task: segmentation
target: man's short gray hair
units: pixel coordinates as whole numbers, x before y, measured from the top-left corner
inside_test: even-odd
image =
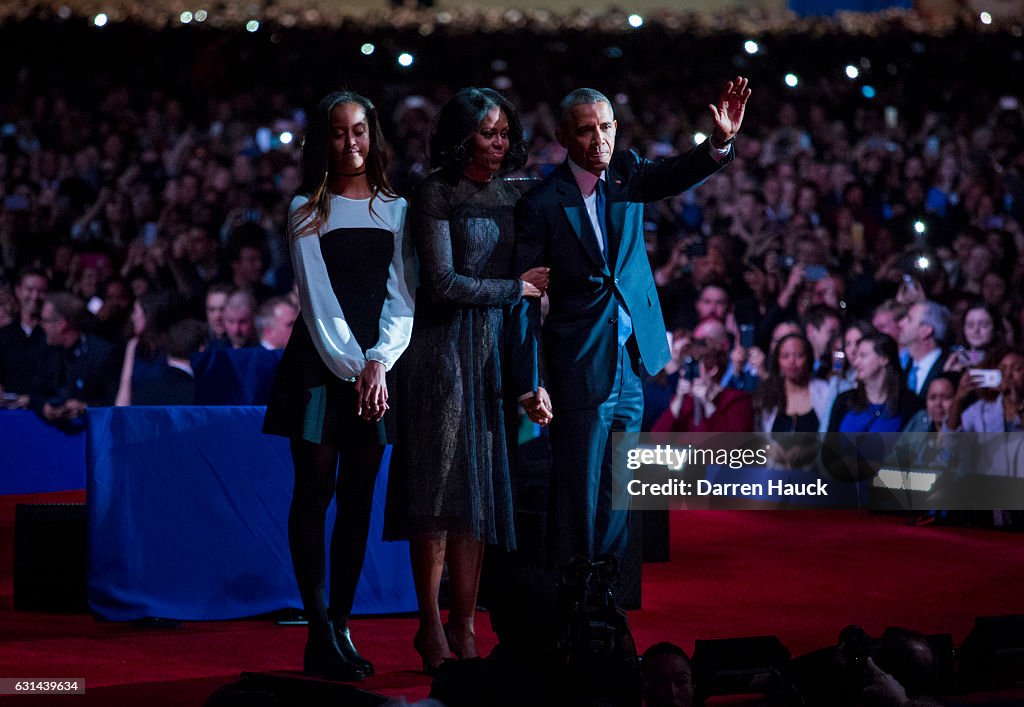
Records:
[[[243,289],[233,290],[229,297],[224,309],[234,311],[247,310],[252,316],[256,309],[256,300],[250,291]]]
[[[930,300],[926,300],[920,303],[922,307],[920,322],[932,328],[935,341],[941,345],[946,341],[946,337],[949,330],[951,315],[949,310],[944,306]]]
[[[294,306],[286,297],[278,296],[269,299],[260,306],[254,318],[254,324],[257,331],[262,335],[264,331],[273,323],[276,308],[280,305],[284,305],[295,310]]]
[[[580,88],[571,92],[563,98],[559,105],[559,125],[563,125],[566,121],[572,108],[581,105],[589,105],[597,103],[607,103],[611,109],[611,101],[603,94],[595,89],[587,88]]]

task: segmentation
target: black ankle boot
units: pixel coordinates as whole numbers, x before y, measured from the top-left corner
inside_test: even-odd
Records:
[[[337,643],[341,653],[348,661],[359,668],[367,677],[375,673],[374,667],[371,662],[362,657],[352,642],[347,621],[334,621],[334,632]]]
[[[304,655],[304,674],[314,676],[320,676],[330,680],[343,681],[359,681],[366,677],[366,671],[343,655],[338,644],[333,626],[329,623],[326,632],[319,632],[311,633],[306,643]]]

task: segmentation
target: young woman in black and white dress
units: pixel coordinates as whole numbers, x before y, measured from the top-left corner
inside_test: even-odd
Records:
[[[394,194],[384,173],[387,159],[376,109],[368,99],[348,91],[327,95],[311,117],[302,152],[303,182],[290,208],[289,235],[302,312],[284,354],[273,389],[263,431],[289,437],[295,469],[294,493],[289,516],[289,537],[294,569],[309,626],[303,671],[333,679],[356,680],[373,673],[373,665],[358,653],[349,634],[348,621],[365,554],[375,480],[386,442],[383,419],[389,404],[385,376],[408,345],[413,323],[413,299],[406,281],[404,227],[407,203]],[[337,499],[337,517],[331,543],[329,597],[326,588],[324,528],[327,509],[333,497]]]

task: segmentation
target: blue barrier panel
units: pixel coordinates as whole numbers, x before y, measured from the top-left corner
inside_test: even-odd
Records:
[[[86,483],[85,449],[87,436],[82,432],[66,433],[44,422],[33,412],[22,410],[0,410],[0,495],[42,493],[85,489]]]
[[[286,439],[261,434],[263,407],[139,407],[90,410],[88,431],[89,597],[93,610],[103,618],[121,621],[156,616],[184,620],[220,620],[256,615],[301,605],[293,574],[287,538],[287,519],[294,473]],[[366,561],[355,599],[354,614],[408,612],[416,609],[407,544],[380,541],[389,454],[385,455],[377,481]],[[333,524],[333,510],[328,515],[328,538]]]
[[[270,392],[277,369],[283,355],[283,350],[267,350],[259,347],[236,349],[212,348],[194,355],[192,361],[196,382],[196,405],[266,405],[269,401]]]

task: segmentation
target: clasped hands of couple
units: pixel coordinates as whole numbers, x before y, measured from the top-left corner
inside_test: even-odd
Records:
[[[361,419],[372,422],[380,421],[389,407],[384,364],[375,360],[368,360],[363,370],[357,378],[355,385],[357,396],[357,414]],[[547,289],[550,269],[546,267],[534,267],[521,276],[522,297],[541,297]],[[527,411],[533,421],[545,425],[551,420],[551,403],[546,391],[542,390],[530,401],[538,404],[527,407]]]
[[[366,421],[378,423],[389,408],[388,401],[388,393],[383,362],[368,359],[365,366],[355,382],[355,388],[357,395],[357,416]],[[535,267],[523,274],[521,280],[523,297],[541,297],[546,290],[549,280],[549,267]],[[545,425],[551,418],[550,400],[544,390],[542,395],[534,396],[546,401],[546,415],[536,412],[537,417],[531,414],[531,419]]]
[[[533,422],[543,426],[549,424],[553,417],[553,412],[550,398],[545,388],[539,387],[532,397],[522,400],[521,403],[529,418]],[[546,267],[535,267],[523,273],[521,277],[523,297],[540,297],[544,295],[548,286],[550,269]]]

